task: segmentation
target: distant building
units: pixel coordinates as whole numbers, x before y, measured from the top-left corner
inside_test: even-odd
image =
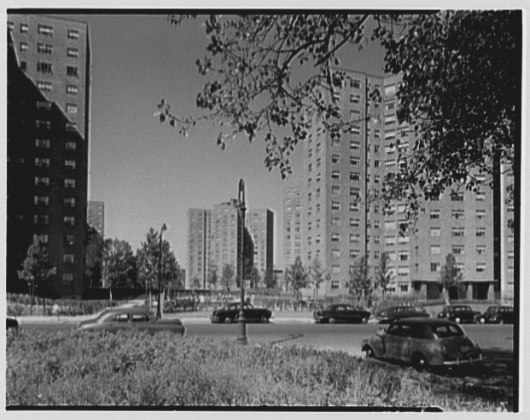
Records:
[[[261,284],[267,271],[271,275],[273,270],[274,234],[274,213],[268,209],[260,209],[258,210],[249,210],[246,215],[246,225],[253,240],[254,248],[254,265],[259,271],[261,278]]]
[[[211,211],[200,209],[189,209],[187,213],[188,224],[187,235],[187,273],[185,286],[188,290],[197,285],[202,289],[207,289],[209,281],[210,255],[210,223]]]
[[[291,187],[284,190],[283,205],[283,232],[284,254],[284,265],[287,266],[294,263],[296,257],[302,257],[302,192],[300,187]]]
[[[7,291],[27,292],[27,285],[16,275],[35,236],[48,247],[50,261],[57,269],[56,274],[37,292],[41,295],[68,297],[80,297],[84,290],[84,271],[87,213],[87,179],[88,169],[91,57],[88,27],[86,23],[37,15],[8,14],[8,23],[7,196]]]
[[[88,201],[88,224],[96,229],[99,234],[104,238],[104,219],[105,221],[104,212],[104,202],[98,201]]]

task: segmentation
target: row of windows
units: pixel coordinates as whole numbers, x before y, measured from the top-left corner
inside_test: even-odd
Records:
[[[51,120],[37,119],[35,122],[35,126],[37,129],[46,130],[51,130],[52,127]],[[71,132],[77,130],[77,122],[67,121],[65,124],[65,130]],[[77,107],[76,105],[72,105],[69,109],[71,114],[72,113],[77,113]]]
[[[480,273],[485,272],[487,268],[487,264],[483,262],[477,262],[475,267],[475,271],[476,273]],[[440,272],[441,268],[441,263],[437,262],[431,262],[430,265],[430,271],[433,272]],[[464,271],[465,269],[465,264],[463,263],[456,263],[455,265],[460,271]]]
[[[451,230],[451,236],[454,237],[464,237],[465,235],[465,227],[452,227]],[[439,227],[431,227],[430,230],[430,236],[433,237],[437,237],[441,235],[441,228]],[[484,237],[486,234],[486,227],[477,227],[476,230],[476,236],[479,237]]]
[[[38,24],[37,29],[38,34],[48,36],[54,36],[54,27],[50,25]],[[79,30],[70,27],[67,31],[67,39],[79,39],[80,34]],[[29,24],[25,23],[20,23],[19,28],[20,33],[29,33]],[[11,32],[16,28],[14,22],[8,21],[8,28]]]
[[[464,245],[452,245],[451,248],[452,253],[458,255],[462,255],[465,253],[465,249]],[[431,245],[430,248],[430,254],[433,255],[439,255],[441,252],[441,246],[439,245]],[[486,245],[477,245],[476,248],[476,253],[479,255],[484,255],[486,252]]]
[[[52,82],[46,81],[42,81],[38,80],[37,82],[37,86],[41,91],[46,92],[50,92],[53,90],[53,86]],[[79,90],[78,86],[76,85],[66,85],[66,93],[72,95],[77,95]]]
[[[37,52],[41,54],[52,55],[54,47],[53,45],[49,44],[37,43]],[[79,58],[79,50],[76,48],[67,48],[66,52],[68,57],[75,58]],[[19,50],[22,52],[28,51],[30,45],[26,42],[20,42],[19,46]]]
[[[34,205],[48,206],[50,202],[50,200],[49,196],[45,195],[38,195],[34,196]],[[71,197],[66,197],[68,198],[64,198],[64,205],[67,207],[75,207],[75,198]],[[75,185],[75,181],[73,180],[65,180],[65,186],[67,185],[67,181],[69,181],[73,182],[74,187]],[[47,178],[47,182],[49,183],[49,179]],[[70,184],[69,188],[72,188]],[[37,180],[37,176],[35,179]]]
[[[37,214],[33,216],[35,226],[36,225],[48,225],[49,223],[49,215],[37,215]],[[64,216],[63,219],[64,226],[71,227],[75,226],[75,217],[73,216]]]

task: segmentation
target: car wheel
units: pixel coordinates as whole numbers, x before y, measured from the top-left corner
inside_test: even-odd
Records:
[[[334,317],[330,317],[328,321],[330,324],[334,324],[336,323],[336,319]]]
[[[230,317],[225,317],[222,322],[227,323],[231,323],[232,321]]]
[[[455,320],[456,323],[460,323],[461,321],[462,320],[458,317],[456,317]]]
[[[261,318],[261,323],[265,323],[269,322],[269,318],[267,316],[263,315]]]
[[[361,323],[364,324],[366,324],[368,322],[368,318],[364,317],[361,319]]]
[[[364,354],[366,359],[370,359],[375,357],[374,352],[372,348],[368,346],[364,350]]]
[[[485,324],[485,319],[484,317],[480,317],[478,323],[481,324]]]
[[[420,353],[417,353],[413,355],[412,360],[412,366],[417,370],[423,370],[427,368],[427,361],[424,355]]]

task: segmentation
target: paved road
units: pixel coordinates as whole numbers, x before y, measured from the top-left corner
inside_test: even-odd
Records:
[[[378,324],[337,324],[333,325],[312,323],[311,318],[299,318],[289,319],[280,317],[273,322],[266,324],[247,324],[247,332],[249,343],[258,344],[272,343],[277,344],[290,344],[305,345],[320,349],[341,350],[353,355],[361,355],[360,347],[362,339],[375,333],[382,326]],[[513,353],[513,327],[509,325],[479,325],[471,324],[463,326],[469,336],[487,352],[501,352],[505,354]],[[207,318],[182,318],[183,323],[187,326],[187,336],[208,336],[214,339],[235,339],[239,332],[239,326],[235,324],[211,324]],[[71,320],[48,320],[21,320],[22,328],[46,330],[67,330],[76,328],[76,323]]]

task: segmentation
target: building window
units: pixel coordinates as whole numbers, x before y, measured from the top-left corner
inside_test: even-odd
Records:
[[[51,128],[51,122],[47,120],[36,120],[36,128],[39,129],[43,129],[50,130]]]
[[[340,138],[334,137],[332,140],[332,146],[337,147],[339,147],[341,143]],[[311,154],[309,154],[309,157],[311,157]]]
[[[77,128],[77,123],[75,122],[66,122],[65,129],[68,131],[75,131]]]
[[[75,217],[73,216],[64,216],[63,220],[65,225],[71,227],[73,227],[75,224]]]
[[[67,33],[67,37],[70,39],[78,39],[79,37],[79,31],[76,29],[68,29]]]
[[[476,218],[477,220],[481,220],[485,219],[486,215],[486,210],[484,209],[477,209],[476,212]]]
[[[20,61],[20,68],[22,71],[26,71],[27,69],[27,62],[25,61]]]
[[[49,167],[50,165],[50,159],[48,158],[42,158],[36,157],[35,160],[35,166],[38,167]]]
[[[52,91],[52,83],[50,82],[41,81],[37,81],[37,86],[41,91],[50,92]]]
[[[394,114],[389,115],[385,116],[384,121],[385,125],[390,125],[395,124],[397,120],[396,119],[396,115]]]
[[[340,161],[340,155],[334,154],[331,159],[332,163],[339,163]]]
[[[72,160],[65,160],[65,162],[64,163],[66,168],[69,169],[75,170],[76,166],[76,161]]]
[[[451,192],[451,201],[464,201],[464,193],[462,192]]]
[[[65,207],[67,207],[71,208],[75,207],[75,198],[71,197],[67,198],[64,198],[64,203]]]
[[[37,186],[43,185],[48,186],[50,185],[50,178],[48,177],[40,177],[36,176],[34,179],[34,184]]]
[[[396,149],[395,145],[393,144],[391,145],[385,145],[385,152],[387,155],[391,155],[395,153]]]
[[[484,227],[478,227],[476,231],[476,237],[485,237],[486,233],[486,228]]]
[[[351,233],[349,237],[349,242],[352,243],[356,243],[360,242],[360,234],[358,233]]]
[[[350,195],[355,197],[359,197],[360,192],[360,188],[358,187],[350,187]]]
[[[439,255],[440,253],[440,245],[431,245],[430,248],[430,254],[433,255]]]
[[[29,29],[29,28],[28,24],[25,23],[21,23],[20,26],[20,32],[23,33],[27,33]]]
[[[38,33],[42,35],[53,36],[53,30],[54,30],[52,26],[39,24],[38,27]]]
[[[396,239],[394,235],[388,235],[386,236],[385,237],[385,245],[395,245],[396,241]]]
[[[455,237],[464,237],[465,230],[464,227],[452,227],[451,232],[452,236]]]
[[[37,205],[48,206],[49,204],[49,197],[47,196],[34,196],[34,204]]]
[[[360,127],[358,126],[352,126],[349,130],[350,133],[356,135],[360,135]]]
[[[62,273],[62,283],[65,284],[70,284],[73,282],[74,278],[73,274],[71,273]]]
[[[463,255],[464,253],[464,246],[462,245],[453,245],[452,248],[452,253],[456,255]]]
[[[359,211],[360,207],[359,209],[359,203],[355,202],[350,202],[350,211],[356,212]]]
[[[486,197],[486,196],[485,192],[477,192],[476,195],[476,201],[484,201]]]
[[[40,110],[42,110],[43,109],[48,111],[51,110],[52,105],[51,102],[47,101],[37,101],[36,104],[36,108]]]
[[[340,274],[340,266],[338,265],[332,265],[332,274]]]
[[[339,289],[340,282],[338,280],[334,280],[332,281],[331,282],[331,289],[334,290]]]
[[[41,234],[39,235],[34,235],[34,238],[39,240],[41,243],[46,244],[49,242],[49,235],[47,234]]]
[[[35,146],[39,148],[46,148],[46,149],[50,148],[51,143],[49,139],[45,139],[37,138],[35,140]]]
[[[331,178],[335,180],[339,180],[340,178],[340,171],[338,170],[333,170],[331,176]]]
[[[439,272],[440,270],[440,263],[435,262],[431,262],[430,264],[430,268],[431,272]]]
[[[358,157],[350,156],[350,164],[354,165],[358,165],[359,163],[359,159]]]
[[[34,224],[39,225],[48,225],[49,223],[49,216],[47,215],[34,215]]]
[[[397,271],[398,275],[399,276],[403,277],[407,277],[409,274],[409,267],[398,267]]]
[[[476,265],[476,272],[479,273],[485,272],[486,268],[486,263],[482,262],[477,262]]]
[[[335,258],[339,258],[340,256],[340,249],[335,249],[337,248],[333,249],[332,250],[332,257]]]
[[[67,48],[67,56],[70,57],[77,58],[79,56],[79,52],[77,48]]]
[[[358,79],[350,79],[350,86],[351,88],[360,89],[361,87],[361,81]]]
[[[77,114],[78,110],[78,106],[75,104],[68,104],[67,103],[66,108],[67,113],[72,114]]]
[[[67,94],[76,95],[77,95],[78,91],[78,87],[74,85],[67,85],[66,90]]]
[[[350,227],[360,227],[360,219],[356,218],[350,218],[350,224],[349,222]]]
[[[360,142],[352,140],[350,142],[350,149],[353,150],[360,150]]]
[[[331,209],[335,211],[339,211],[340,209],[340,203],[336,201],[333,201],[331,205]]]
[[[53,46],[49,44],[45,44],[39,43],[37,45],[37,50],[39,53],[46,54],[52,54],[53,52]]]
[[[451,217],[456,220],[459,220],[464,219],[464,209],[453,209],[451,213]]]
[[[19,48],[21,52],[24,52],[28,50],[28,43],[26,42],[20,42]]]
[[[74,245],[75,241],[75,235],[71,234],[68,234],[64,236],[64,241],[66,245]]]
[[[350,94],[350,103],[355,104],[361,103],[360,102],[360,98],[362,97],[358,94]]]
[[[63,254],[63,263],[74,263],[74,255],[72,254]]]
[[[332,195],[340,195],[340,187],[338,186],[332,186],[331,191]]]
[[[338,217],[333,217],[332,220],[332,226],[340,226],[340,218]]]
[[[398,253],[398,257],[399,261],[408,261],[409,259],[409,251],[401,251]]]
[[[396,222],[394,221],[385,221],[384,224],[384,229],[387,230],[395,230],[396,226]]]
[[[352,259],[358,258],[360,254],[360,251],[355,249],[350,249],[349,253],[349,257]]]
[[[431,227],[430,230],[430,236],[432,237],[436,237],[440,236],[440,228],[438,227]]]
[[[67,76],[74,77],[78,77],[78,68],[75,66],[67,66],[67,68],[66,70]]]
[[[484,255],[486,252],[486,246],[484,245],[477,245],[476,248],[477,255]]]
[[[74,142],[66,142],[65,145],[65,149],[68,150],[76,150],[76,143]]]

